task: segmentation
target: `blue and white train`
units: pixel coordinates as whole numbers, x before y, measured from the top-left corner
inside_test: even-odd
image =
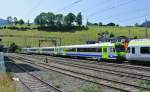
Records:
[[[75,57],[90,58],[94,58],[100,60],[120,60],[125,58],[125,49],[123,44],[115,43],[106,42],[106,43],[89,44],[81,45],[62,46],[52,47],[42,47],[38,48],[40,47],[30,48],[22,48],[21,53],[28,54],[43,54],[55,56],[64,56]]]

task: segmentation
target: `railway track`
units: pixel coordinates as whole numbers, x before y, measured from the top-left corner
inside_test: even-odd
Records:
[[[39,56],[33,55],[27,55],[33,57],[39,57],[37,58],[42,57],[42,58],[45,57],[49,57],[49,59],[52,58],[56,60],[57,60],[61,61],[59,60],[64,61],[62,60],[68,61],[77,62],[81,62],[90,64],[94,64],[108,66],[118,67],[130,69],[142,70],[146,71],[150,71],[150,67],[143,66],[145,67],[141,66],[126,64],[121,64],[111,63],[103,62],[97,63],[99,62],[89,60],[77,59],[70,58],[56,57],[41,55],[37,55]]]
[[[114,70],[101,67],[100,67],[96,65],[92,65],[88,63],[74,62],[67,62],[70,60],[62,60],[58,59],[48,58],[48,60],[52,62],[52,59],[54,61],[58,61],[56,63],[67,65],[75,67],[84,68],[84,69],[93,70],[98,72],[102,72],[116,75],[117,76],[122,76],[127,77],[134,78],[142,80],[150,81],[150,76],[149,75],[145,75],[136,73],[126,72],[118,70]],[[41,58],[39,56],[37,57],[36,55],[35,59],[36,58],[43,59]],[[112,65],[111,63],[110,67]]]
[[[79,61],[84,63],[95,64],[109,66],[120,67],[124,68],[133,69],[139,70],[150,71],[150,67],[143,66],[145,67],[141,66],[134,65],[124,64],[120,64],[112,63],[102,62],[98,63],[95,61],[86,60],[80,59],[64,58],[60,57],[55,57],[49,56],[56,59],[67,60],[69,60],[77,62],[79,62]],[[42,54],[42,56],[43,56],[43,55]]]
[[[138,92],[140,89],[149,90],[150,90],[150,88],[142,87],[135,85],[130,84],[123,82],[121,82],[109,79],[103,78],[99,78],[101,77],[91,75],[81,72],[73,70],[70,70],[60,67],[49,64],[40,63],[36,63],[37,66],[38,64],[38,66],[46,68],[60,73],[67,74],[67,75],[75,77],[86,80],[87,81],[88,81],[98,84],[109,87],[115,89],[126,92],[132,92],[130,91],[134,92]],[[24,57],[25,58],[21,57],[16,57],[19,59],[23,59],[23,61],[33,64],[36,64],[32,62],[35,60],[30,60],[28,57],[28,59]]]
[[[18,65],[14,63],[13,64],[15,67],[25,73],[19,73],[14,75],[18,78],[19,78],[19,80],[21,83],[22,84],[27,88],[25,92],[29,92],[27,91],[32,92],[62,92],[62,91],[51,85],[45,82],[36,76],[39,74],[34,75],[36,74],[35,73],[33,74],[28,71],[27,72],[27,68],[26,70],[25,68]]]

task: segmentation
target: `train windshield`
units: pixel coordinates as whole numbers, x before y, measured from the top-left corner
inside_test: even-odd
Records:
[[[125,49],[124,45],[116,45],[116,51],[119,52],[124,52],[125,50]]]

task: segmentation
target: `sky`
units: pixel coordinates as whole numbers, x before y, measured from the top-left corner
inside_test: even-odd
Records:
[[[28,20],[33,21],[36,16],[42,12],[54,12],[55,14],[62,13],[65,15],[70,12],[77,14],[77,13],[82,12],[84,24],[87,20],[91,22],[101,22],[105,24],[110,23],[108,22],[113,22],[120,25],[132,25],[136,23],[136,22],[141,23],[146,19],[150,20],[150,0],[0,0],[1,3],[0,8],[0,18],[6,19],[9,16],[11,16],[24,19],[24,20]]]

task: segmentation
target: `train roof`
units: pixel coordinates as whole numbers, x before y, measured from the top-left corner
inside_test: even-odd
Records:
[[[115,44],[110,42],[107,42],[103,43],[89,44],[77,45],[63,46],[57,46],[56,48],[80,48],[78,47],[83,48],[94,47],[107,46],[114,46]],[[56,47],[35,47],[31,48],[21,48],[24,49],[47,49],[54,48]]]
[[[106,46],[114,46],[114,43],[106,42],[107,43],[102,43],[90,44],[77,45],[64,46],[58,46],[61,48],[74,48],[78,47],[83,48],[93,47]]]
[[[49,49],[54,48],[56,47],[40,47],[40,49]]]
[[[150,39],[135,39],[130,41],[128,46],[150,46]]]
[[[21,48],[24,49],[39,49],[39,47],[33,47],[31,48]]]

